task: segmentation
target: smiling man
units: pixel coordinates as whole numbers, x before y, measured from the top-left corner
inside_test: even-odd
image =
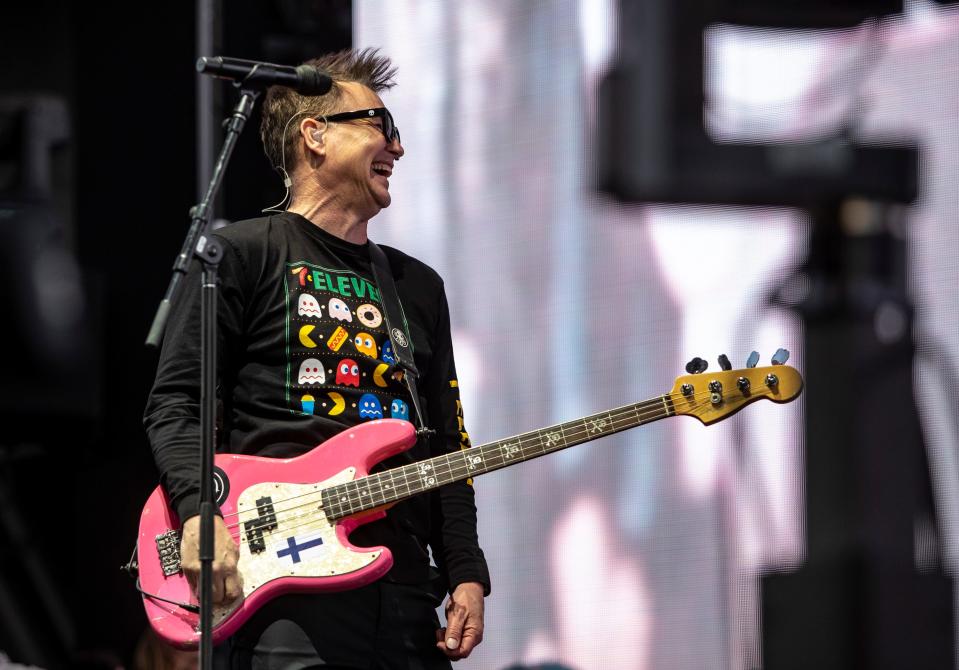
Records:
[[[415,421],[415,404],[401,379],[385,322],[384,292],[374,279],[367,235],[370,220],[391,201],[389,180],[405,152],[395,122],[377,93],[392,87],[396,68],[375,50],[350,50],[308,62],[330,73],[335,83],[326,97],[304,97],[288,88],[272,87],[265,98],[261,135],[267,156],[288,182],[289,207],[266,217],[239,222],[217,232],[225,250],[220,272],[218,368],[223,416],[218,438],[220,451],[283,458],[299,455],[350,426],[380,417]],[[384,578],[368,586],[332,594],[288,594],[267,602],[217,654],[233,668],[450,668],[450,659],[466,658],[483,637],[483,597],[490,592],[489,574],[476,534],[476,511],[471,484],[458,482],[396,504],[383,519],[361,526],[349,539],[358,546],[386,545],[394,553],[394,566]],[[200,298],[197,266],[173,307],[145,420],[162,482],[182,523],[182,569],[194,586],[198,575],[198,493]],[[435,432],[373,470],[396,467],[469,446],[463,423],[450,336],[449,313],[442,280],[430,267],[396,250],[384,247],[412,342],[424,423]],[[213,588],[217,603],[230,603],[243,595],[237,546],[226,521],[217,516]],[[295,561],[323,549],[322,542],[292,535],[277,553],[277,560]],[[435,611],[447,592],[447,626],[441,629]]]

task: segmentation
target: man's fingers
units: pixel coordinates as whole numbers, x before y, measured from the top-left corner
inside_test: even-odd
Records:
[[[212,598],[215,603],[229,603],[242,596],[242,584],[237,571],[239,551],[233,536],[222,517],[216,516],[214,520],[214,549],[216,558],[211,566]],[[199,559],[199,517],[193,516],[184,523],[181,544],[181,566],[193,593],[198,595],[201,567]]]
[[[482,638],[481,634],[477,635],[475,631],[467,629],[463,634],[458,651],[462,658],[467,657],[475,646],[481,642]]]
[[[242,590],[239,579],[235,573],[227,576],[224,581],[226,601],[227,603],[232,602],[242,595]]]
[[[467,612],[466,608],[461,605],[451,602],[447,609],[447,625],[445,635],[445,642],[448,649],[458,649],[462,639],[462,634]]]
[[[223,578],[214,574],[212,578],[212,598],[214,603],[220,603],[223,601],[224,591],[224,582]]]
[[[195,594],[198,593],[199,585],[198,587],[199,576],[197,572],[187,571],[186,569],[182,569],[187,580],[191,590],[191,592]]]

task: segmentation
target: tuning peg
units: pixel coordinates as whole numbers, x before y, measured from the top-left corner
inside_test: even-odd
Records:
[[[781,365],[785,364],[789,357],[789,351],[783,348],[779,348],[772,357],[772,365]]]
[[[708,368],[708,362],[699,357],[695,357],[686,364],[685,369],[687,373],[694,374],[698,374],[704,371]]]
[[[732,369],[732,366],[727,355],[721,354],[718,358],[719,365],[722,370],[727,371]]]
[[[760,356],[757,351],[752,351],[748,357],[746,363],[746,368],[755,368],[759,360]]]

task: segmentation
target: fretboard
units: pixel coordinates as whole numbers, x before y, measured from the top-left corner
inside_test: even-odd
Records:
[[[331,521],[393,503],[456,481],[463,480],[674,415],[674,409],[668,394],[654,399],[606,411],[484,445],[453,452],[337,485],[324,490],[322,496],[324,511]]]

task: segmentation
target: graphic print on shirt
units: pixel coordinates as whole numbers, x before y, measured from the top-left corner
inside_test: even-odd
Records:
[[[388,417],[409,420],[408,394],[392,352],[384,319],[380,293],[372,281],[348,269],[333,269],[305,262],[287,263],[285,287],[286,295],[287,403],[291,413],[340,418],[345,424]]]

